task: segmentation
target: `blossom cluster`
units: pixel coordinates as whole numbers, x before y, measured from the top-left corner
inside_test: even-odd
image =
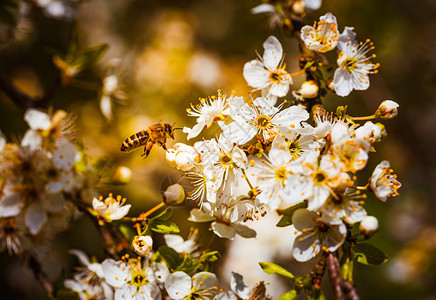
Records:
[[[148,241],[142,244],[141,249],[142,254],[135,258],[131,257],[127,254],[123,256],[121,260],[116,260],[109,258],[100,263],[90,260],[85,253],[79,250],[70,250],[70,254],[76,255],[83,266],[78,268],[71,279],[64,280],[64,286],[77,293],[81,299],[149,299],[160,300],[165,293],[172,299],[202,299],[207,300],[218,299],[222,300],[231,299],[251,299],[250,296],[255,293],[262,299],[267,299],[265,286],[261,282],[252,289],[244,283],[242,275],[232,272],[231,285],[231,290],[227,291],[219,287],[219,281],[214,273],[206,271],[201,271],[190,276],[185,272],[172,270],[152,251],[153,241],[149,235],[140,237]],[[167,234],[163,236],[167,244],[181,255],[197,255],[196,233],[185,241],[180,235]],[[138,254],[138,244],[133,241],[133,247]]]
[[[0,141],[0,178],[1,182],[0,205],[0,237],[2,250],[7,248],[8,252],[18,254],[24,250],[28,250],[37,245],[43,245],[58,232],[68,226],[68,221],[71,211],[67,204],[66,198],[68,194],[79,193],[89,195],[92,189],[88,185],[93,182],[84,169],[80,172],[75,168],[81,159],[81,155],[71,140],[73,134],[72,123],[72,117],[62,110],[56,111],[52,116],[35,109],[28,109],[24,117],[30,127],[22,139],[21,144],[7,143],[5,137],[1,134]]]
[[[296,239],[293,252],[294,258],[300,261],[308,261],[322,251],[335,251],[344,241],[347,234],[347,226],[363,221],[368,216],[364,206],[367,192],[373,192],[376,197],[383,201],[398,194],[400,185],[387,160],[377,166],[366,186],[357,186],[357,172],[366,167],[370,152],[386,133],[383,125],[369,121],[362,125],[355,122],[353,117],[343,114],[334,115],[322,109],[316,110],[312,117],[306,109],[299,105],[289,105],[285,99],[277,105],[279,97],[287,95],[293,77],[284,69],[282,45],[275,37],[271,36],[264,42],[264,56],[245,64],[243,74],[248,84],[261,92],[257,97],[247,100],[233,92],[227,95],[218,90],[218,95],[204,99],[200,99],[200,103],[187,110],[189,115],[197,118],[195,127],[183,129],[189,139],[198,136],[204,127],[209,128],[216,121],[221,132],[217,137],[196,142],[191,146],[180,142],[167,152],[167,159],[171,165],[185,172],[192,181],[194,187],[189,197],[199,203],[199,208],[191,211],[190,220],[197,222],[212,222],[211,228],[218,236],[231,239],[237,234],[247,238],[256,236],[256,232],[244,224],[246,220],[262,217],[267,211],[286,206],[295,206],[299,209],[293,215]],[[337,31],[336,19],[330,14],[326,14],[316,26],[302,28],[302,37],[309,49],[322,52],[333,49],[336,45],[345,51],[338,60],[347,61],[345,65],[349,70],[341,66],[336,72],[341,79],[335,83],[336,93],[344,95],[363,86],[351,85],[347,82],[363,84],[361,79],[355,79],[354,74],[362,75],[358,58],[348,59],[357,52],[350,27],[341,36]],[[388,118],[397,114],[397,103],[387,100],[380,106],[375,115]],[[366,87],[369,83],[366,76],[363,80]],[[346,93],[337,92],[346,89]]]

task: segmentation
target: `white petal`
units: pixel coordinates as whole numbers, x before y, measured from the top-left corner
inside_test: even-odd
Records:
[[[280,127],[290,127],[291,125],[295,125],[299,126],[299,123],[308,119],[309,117],[309,113],[305,110],[298,106],[294,105],[279,112],[273,119],[273,123]]]
[[[267,88],[270,84],[270,72],[264,68],[263,63],[257,60],[253,60],[249,62],[247,62],[244,66],[243,71],[243,75],[249,86],[253,87],[257,89],[262,89]]]
[[[32,151],[41,147],[42,139],[41,135],[35,130],[28,130],[25,134],[21,142],[21,145],[25,147],[29,147]]]
[[[230,285],[231,289],[241,298],[244,299],[248,299],[251,289],[245,284],[243,280],[243,276],[237,273],[233,272],[232,271],[232,275]]]
[[[126,285],[126,279],[128,279],[130,274],[129,269],[125,263],[121,263],[112,259],[105,259],[102,263],[102,268],[104,275],[104,277],[108,284],[116,288],[119,288],[125,285]]]
[[[191,277],[185,273],[178,271],[180,272],[175,272],[169,275],[168,276],[165,282],[165,287],[168,294],[171,298],[172,299],[182,299],[186,296],[188,296],[191,292]]]
[[[11,194],[4,195],[0,200],[0,217],[10,217],[18,215],[20,213],[23,206],[23,202],[22,202],[18,193],[9,193]]]
[[[346,70],[345,70],[341,67],[337,69],[336,70],[334,74],[334,87],[336,94],[343,97],[349,95],[353,88],[352,78],[352,74]]]
[[[264,42],[263,46],[265,50],[263,56],[264,63],[267,69],[271,70],[271,71],[276,69],[278,67],[283,56],[283,50],[281,45],[277,38],[273,36],[269,36],[265,42]]]
[[[274,95],[278,97],[283,97],[287,95],[289,90],[289,87],[290,83],[273,83],[270,88],[269,91],[272,95]]]
[[[236,223],[238,224],[233,224],[233,226],[238,234],[243,237],[246,238],[255,238],[257,234],[256,231],[244,225],[240,224]]]
[[[302,234],[296,237],[293,248],[292,255],[297,261],[304,262],[309,260],[316,256],[320,251],[321,245],[317,234],[308,233],[308,234]],[[303,238],[304,239],[300,242],[299,238]],[[309,234],[312,234],[311,237]]]
[[[25,215],[25,223],[31,233],[35,235],[39,232],[47,220],[47,214],[45,210],[39,205],[35,203],[32,203],[27,209]]]
[[[125,205],[117,209],[112,213],[110,215],[110,219],[113,220],[117,220],[121,219],[128,214],[129,211],[131,207],[131,204],[127,204],[129,205]]]
[[[330,195],[330,190],[328,187],[320,186],[314,186],[313,189],[313,195],[309,198],[307,210],[316,210],[323,206],[326,202],[328,198]]]
[[[222,134],[229,138],[231,141],[239,145],[243,145],[249,141],[255,136],[257,132],[257,128],[245,122],[236,122],[236,121],[227,125],[226,126],[224,122],[218,122],[223,132]]]
[[[229,226],[225,224],[216,222],[213,222],[211,226],[215,234],[222,238],[226,238],[232,240],[233,240],[236,234],[236,230],[233,226]]]
[[[299,209],[294,212],[292,220],[294,225],[297,230],[301,231],[304,229],[314,228],[316,226],[315,221],[319,216],[318,214],[312,211],[310,211],[306,209]]]
[[[214,220],[215,218],[208,214],[202,211],[199,211],[199,209],[192,209],[190,213],[190,217],[187,219],[194,222],[208,222]]]
[[[25,113],[24,118],[31,128],[35,130],[40,129],[47,130],[50,128],[51,124],[50,118],[47,114],[36,109],[30,108]]]
[[[193,288],[197,291],[202,290],[211,290],[219,284],[218,280],[215,274],[208,272],[201,272],[194,275],[193,276],[193,280],[192,284]]]
[[[104,117],[109,121],[113,119],[111,97],[108,95],[103,94],[100,100],[100,109]]]
[[[86,253],[81,250],[77,249],[72,249],[67,252],[74,255],[75,255],[84,266],[88,266],[90,265],[90,261]]]
[[[273,5],[269,4],[261,4],[251,9],[251,13],[253,14],[266,13],[275,13],[275,9]]]
[[[305,4],[307,9],[312,10],[316,10],[320,8],[321,6],[321,4],[322,0],[303,0]]]
[[[342,244],[344,242],[347,232],[347,230],[345,224],[341,223],[341,224],[334,225],[330,227],[326,234],[326,239],[324,242],[325,246],[332,252],[336,251]]]

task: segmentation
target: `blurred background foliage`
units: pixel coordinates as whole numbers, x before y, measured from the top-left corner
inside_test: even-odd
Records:
[[[158,122],[176,123],[176,127],[192,126],[195,120],[187,118],[185,109],[200,98],[216,94],[218,89],[247,96],[249,89],[242,76],[242,64],[255,57],[255,49],[262,52],[262,43],[271,33],[279,38],[285,50],[288,72],[297,72],[299,54],[296,41],[278,29],[269,29],[266,15],[252,15],[249,10],[262,2],[251,0],[187,0],[183,1],[105,0],[90,0],[81,2],[75,19],[60,20],[46,17],[41,9],[30,6],[13,36],[2,27],[0,36],[3,41],[0,51],[0,74],[22,91],[35,98],[42,96],[58,80],[59,72],[52,57],[66,55],[75,30],[83,48],[105,43],[110,47],[96,66],[85,70],[69,85],[58,89],[50,101],[53,109],[64,109],[77,115],[77,128],[90,158],[102,157],[108,161],[99,191],[105,196],[110,191],[125,196],[134,208],[133,214],[146,210],[161,201],[160,193],[171,182],[178,181],[181,175],[167,165],[164,151],[156,146],[145,161],[140,156],[141,150],[128,154],[119,151],[121,142],[130,135]],[[413,1],[409,0],[361,1],[325,0],[319,10],[313,12],[305,18],[309,24],[329,11],[337,17],[340,30],[347,26],[354,26],[359,40],[370,38],[375,44],[376,62],[382,63],[378,74],[370,77],[371,85],[367,91],[354,91],[345,99],[330,93],[324,103],[327,109],[334,110],[337,105],[348,105],[350,115],[362,116],[372,114],[383,99],[392,99],[400,104],[400,116],[385,123],[389,135],[372,155],[362,178],[368,178],[376,164],[387,158],[403,183],[399,196],[384,204],[372,197],[367,202],[367,212],[379,218],[381,230],[373,239],[376,245],[390,255],[392,261],[380,267],[355,266],[356,286],[363,299],[436,299],[436,224],[434,216],[436,212],[436,170],[435,166],[436,128],[436,2],[432,0]],[[275,218],[271,217],[271,226],[257,229],[270,239],[266,242],[259,233],[258,243],[263,246],[255,246],[239,239],[233,242],[215,239],[211,245],[225,253],[221,266],[223,284],[229,277],[229,265],[247,277],[247,282],[253,285],[256,279],[248,274],[263,274],[256,262],[265,259],[275,260],[296,274],[310,271],[310,266],[290,261],[290,244],[284,231],[274,229]],[[78,248],[102,260],[103,256],[99,237],[89,221],[80,217],[70,229],[59,237],[45,254],[45,266],[52,277],[67,275],[78,262],[66,253],[69,248]],[[44,293],[28,272],[22,268],[19,259],[1,252],[0,299],[45,299]],[[0,92],[0,128],[10,141],[19,141],[27,128],[23,118],[23,110]],[[114,117],[107,121],[99,108],[101,98],[104,94],[102,83],[115,58],[118,77],[124,82],[122,96],[110,99]],[[183,208],[176,208],[174,218],[185,238],[194,223],[185,221],[193,204]],[[128,184],[114,185],[111,178],[118,166],[128,166],[134,175]],[[288,283],[264,274],[262,279],[274,286],[278,282],[284,292]],[[208,244],[211,235],[203,225],[201,243]],[[176,134],[176,142],[186,142],[185,135],[180,130]],[[296,78],[293,89],[298,89],[304,78]],[[266,252],[253,251],[253,246]]]

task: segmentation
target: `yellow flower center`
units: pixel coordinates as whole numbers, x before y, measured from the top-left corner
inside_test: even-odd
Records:
[[[272,126],[271,119],[271,118],[267,116],[263,115],[259,115],[256,119],[256,125],[258,129],[265,130]]]
[[[282,183],[283,186],[284,184],[284,183],[287,178],[287,173],[286,167],[279,167],[275,172],[275,176],[276,180]]]

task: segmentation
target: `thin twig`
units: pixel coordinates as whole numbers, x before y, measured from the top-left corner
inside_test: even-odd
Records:
[[[330,253],[328,257],[328,267],[329,275],[333,290],[335,299],[338,300],[344,299],[344,297],[340,283],[340,268],[339,263],[336,257],[333,253]]]
[[[346,280],[341,279],[339,282],[339,284],[341,287],[344,293],[346,299],[355,300],[360,300],[360,296],[359,296],[355,287],[353,284]]]
[[[34,276],[39,282],[45,290],[46,290],[50,297],[55,297],[55,290],[53,282],[51,281],[42,269],[42,267],[39,262],[36,258],[32,253],[27,253],[26,257],[25,255],[26,262],[29,267],[32,271]]]

